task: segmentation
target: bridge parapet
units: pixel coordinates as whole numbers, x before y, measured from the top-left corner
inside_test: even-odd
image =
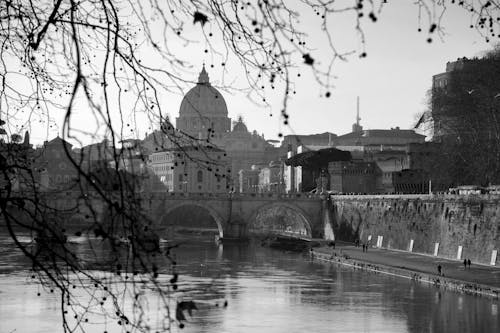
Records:
[[[184,200],[195,199],[193,200],[206,199],[210,200],[217,199],[228,200],[235,199],[250,200],[255,199],[260,200],[264,199],[275,200],[311,200],[315,201],[323,199],[324,197],[318,194],[304,193],[271,193],[273,192],[265,193],[210,193],[206,192],[198,193],[170,192],[151,192],[149,195],[145,193],[150,199],[172,199],[174,200],[179,199]]]

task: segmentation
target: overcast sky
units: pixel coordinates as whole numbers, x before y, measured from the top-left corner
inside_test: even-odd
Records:
[[[418,10],[411,0],[388,1],[376,23],[366,19],[363,25],[366,41],[367,58],[360,59],[358,53],[348,57],[347,61],[335,62],[334,73],[336,77],[330,98],[323,97],[325,92],[313,79],[310,68],[305,64],[291,70],[296,83],[296,92],[289,104],[290,127],[283,126],[279,116],[282,93],[266,88],[266,99],[271,102],[271,108],[261,108],[251,103],[244,94],[221,91],[226,101],[230,117],[234,120],[241,115],[250,129],[265,134],[266,139],[277,139],[280,132],[284,134],[311,134],[329,131],[339,135],[350,132],[356,116],[356,96],[360,96],[360,106],[361,125],[366,129],[388,129],[392,127],[413,128],[416,115],[426,109],[426,92],[431,86],[432,76],[445,70],[446,62],[462,57],[477,56],[491,47],[477,31],[469,28],[470,18],[466,11],[451,7],[441,23],[446,33],[442,40],[435,34],[432,43],[428,43],[428,21],[423,19],[422,32],[418,32]],[[243,72],[240,65],[234,61],[227,63],[225,74],[220,64],[221,60],[216,55],[204,53],[204,42],[188,46],[176,45],[179,57],[189,60],[193,66],[187,78],[196,81],[203,62],[207,63],[207,69],[212,83],[216,86],[221,84],[244,87]],[[362,46],[355,30],[355,17],[351,14],[340,14],[330,25],[335,45],[341,51],[362,51]],[[301,11],[304,30],[310,34],[305,40],[311,55],[319,62],[329,59],[329,48],[325,46],[325,37],[317,33],[319,21],[314,13]],[[171,94],[162,97],[163,107],[172,120],[176,119],[183,94]],[[142,137],[158,125],[139,120],[136,130],[128,135]],[[193,38],[199,37],[199,27],[186,22],[185,36]],[[36,143],[47,139],[46,132],[33,130],[32,137]],[[85,112],[75,114],[74,124],[85,124]],[[55,127],[48,135],[50,140],[58,134]],[[149,61],[146,53],[144,60]]]

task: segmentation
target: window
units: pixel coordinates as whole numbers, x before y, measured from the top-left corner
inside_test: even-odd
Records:
[[[181,183],[183,180],[183,175],[181,174],[179,174],[178,179]]]
[[[200,169],[197,173],[197,180],[199,183],[203,182],[203,171],[201,170]]]

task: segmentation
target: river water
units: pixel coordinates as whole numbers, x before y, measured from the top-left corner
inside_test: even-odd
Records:
[[[265,248],[257,245],[216,245],[211,241],[200,241],[188,243],[175,250],[178,266],[180,287],[190,294],[191,299],[197,299],[197,295],[205,302],[188,319],[183,330],[174,327],[173,331],[192,332],[259,332],[427,332],[500,332],[499,302],[491,299],[438,290],[435,287],[396,277],[360,271],[338,265],[313,262],[303,255]],[[59,297],[43,289],[30,278],[29,266],[6,236],[0,236],[0,332],[62,332]],[[121,327],[111,324],[85,325],[87,332],[119,332]],[[153,313],[157,308],[150,306]],[[227,307],[222,306],[227,300]]]

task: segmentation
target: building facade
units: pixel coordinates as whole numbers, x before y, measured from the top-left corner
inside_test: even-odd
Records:
[[[68,190],[77,186],[78,172],[72,161],[78,161],[78,156],[75,155],[72,149],[72,145],[58,136],[50,141],[45,141],[42,147],[36,149],[34,153],[34,170],[40,174],[40,184],[42,189],[55,189]]]
[[[278,162],[270,162],[269,165],[262,168],[259,173],[259,191],[263,192],[284,193],[283,170],[283,165]]]
[[[186,146],[182,147],[166,149],[160,152],[156,152],[150,155],[148,167],[158,178],[163,185],[163,191],[173,192],[196,193],[225,193],[229,191],[229,182],[231,171],[229,167],[229,161],[226,153],[222,150],[205,146]]]

